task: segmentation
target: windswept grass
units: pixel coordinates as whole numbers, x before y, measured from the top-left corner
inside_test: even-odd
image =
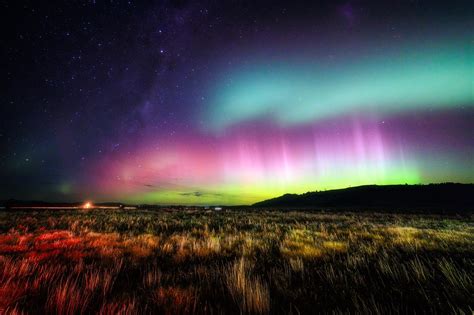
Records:
[[[243,256],[225,271],[227,287],[228,288],[233,299],[239,307],[241,313],[249,313],[264,314],[269,312],[270,308],[270,297],[267,284],[260,279],[257,275],[252,275],[252,267],[246,259]]]
[[[134,211],[92,211],[0,212],[0,314],[171,314],[368,313],[472,313],[474,309],[474,227],[472,217],[460,217],[409,215],[264,211],[231,211],[218,213],[194,211],[173,212],[140,210]]]

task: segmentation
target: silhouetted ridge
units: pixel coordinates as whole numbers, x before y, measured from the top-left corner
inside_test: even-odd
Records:
[[[253,205],[259,207],[311,207],[364,208],[377,208],[390,210],[396,208],[435,208],[439,209],[444,208],[449,209],[470,210],[474,209],[474,184],[467,184],[446,183],[442,184],[416,185],[383,185],[385,186],[371,185],[361,186],[342,189],[323,191],[308,192],[303,194],[286,194],[279,197],[259,202]]]

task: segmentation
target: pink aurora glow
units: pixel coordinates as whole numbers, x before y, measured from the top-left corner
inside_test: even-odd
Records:
[[[192,136],[174,136],[156,143],[151,139],[136,145],[136,149],[123,152],[100,162],[94,170],[98,176],[96,183],[98,190],[107,195],[133,194],[141,192],[146,188],[153,190],[167,189],[188,191],[200,187],[210,187],[222,185],[256,186],[270,184],[291,188],[305,180],[317,182],[323,179],[346,173],[363,178],[370,171],[372,177],[383,180],[390,165],[404,167],[407,158],[399,138],[389,129],[385,130],[384,122],[377,119],[356,119],[351,117],[317,124],[286,128],[281,127],[273,123],[263,122],[256,124],[240,125],[219,136],[203,133]]]

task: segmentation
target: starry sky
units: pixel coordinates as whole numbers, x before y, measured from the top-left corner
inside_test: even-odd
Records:
[[[227,205],[248,204],[287,193],[298,193],[368,184],[407,184],[474,181],[474,3],[470,1],[314,1],[310,4],[295,1],[113,1],[88,0],[56,2],[42,1],[2,1],[1,59],[0,154],[0,199],[67,201],[83,200],[166,204]]]

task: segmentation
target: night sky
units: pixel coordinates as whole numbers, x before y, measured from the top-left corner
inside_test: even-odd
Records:
[[[285,193],[297,193],[367,184],[406,184],[445,182],[474,182],[474,1],[376,1],[334,1],[306,3],[269,1],[182,1],[91,1],[46,1],[2,1],[1,59],[0,158],[0,199],[67,201],[83,200],[170,204],[247,204]]]

